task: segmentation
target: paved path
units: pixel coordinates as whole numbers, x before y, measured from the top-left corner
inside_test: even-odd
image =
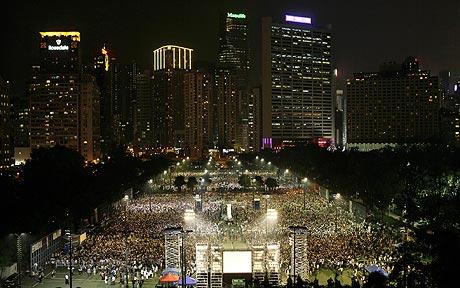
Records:
[[[41,283],[37,283],[37,280],[32,278],[28,277],[23,278],[22,283],[22,288],[62,288],[69,287],[69,285],[65,285],[65,270],[59,270],[54,278],[51,278],[49,273]],[[103,280],[101,280],[99,275],[87,277],[86,274],[79,275],[76,273],[73,277],[73,288],[119,288],[124,287],[118,283],[113,285],[106,285]],[[143,288],[154,288],[158,282],[158,277],[155,277],[144,282]],[[132,288],[132,284],[130,283],[130,288]]]

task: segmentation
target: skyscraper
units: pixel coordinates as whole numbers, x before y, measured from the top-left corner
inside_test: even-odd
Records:
[[[246,15],[242,13],[233,13],[229,12],[221,16],[220,21],[219,47],[215,79],[217,89],[215,97],[216,108],[219,113],[216,113],[217,135],[214,135],[220,148],[234,148],[239,151],[244,151],[248,149],[247,105],[246,101],[249,93],[248,85],[249,79],[249,54],[248,31],[248,24]]]
[[[100,92],[95,77],[84,73],[82,76],[80,87],[80,132],[79,143],[80,141],[79,151],[86,160],[91,161],[99,159],[101,155],[100,144],[101,144],[100,137]]]
[[[439,137],[439,98],[438,77],[430,75],[430,71],[424,71],[419,68],[419,64],[416,58],[408,57],[402,65],[388,64],[382,65],[379,72],[363,73],[355,73],[353,79],[347,80],[347,146],[368,150],[382,147],[389,144],[418,143],[426,143]]]
[[[87,75],[81,73],[80,32],[40,32],[40,66],[34,66],[30,86],[30,147],[33,148],[60,145],[82,152],[82,128],[85,128],[85,139],[91,140],[88,135],[98,130],[99,121],[93,120],[92,116],[99,117],[94,111],[95,108],[85,105],[94,105],[99,107],[99,91],[95,86],[95,82],[89,79]],[[88,160],[94,160],[92,154],[97,156],[97,152],[91,153],[84,152]],[[92,150],[97,149],[98,144],[96,138],[92,137],[91,141],[95,145]],[[88,131],[84,125],[90,125],[92,132]]]
[[[263,148],[269,148],[273,145],[280,145],[286,142],[295,141],[304,141],[317,138],[332,138],[334,129],[333,110],[333,102],[331,90],[332,78],[331,34],[330,29],[313,26],[310,18],[286,15],[284,23],[273,23],[271,18],[262,18],[262,56],[263,140]]]
[[[231,73],[220,73],[216,75],[217,89],[216,93],[217,111],[217,117],[215,124],[218,128],[217,133],[218,131],[217,142],[220,148],[235,148],[237,143],[238,121],[238,117],[239,113],[238,108],[238,95],[236,75]]]
[[[121,117],[121,89],[119,65],[116,58],[109,55],[110,51],[105,46],[101,48],[100,54],[94,58],[94,69],[93,73],[96,78],[100,91],[100,113],[101,121],[100,125],[101,129],[101,148],[103,153],[105,153],[113,146],[123,143],[121,133],[122,126]]]
[[[153,124],[154,114],[153,107],[154,109],[151,81],[151,77],[148,70],[143,72],[138,72],[135,77],[136,85],[136,100],[134,116],[135,138],[134,145],[139,152],[144,153],[153,148],[154,146],[154,130]]]
[[[256,152],[260,151],[261,145],[261,133],[262,123],[261,112],[262,114],[261,105],[261,91],[260,87],[256,87],[251,90],[249,94],[247,106],[248,106],[248,121],[247,119],[248,127],[248,150],[251,152]]]
[[[30,91],[30,106],[31,128],[30,142],[31,148],[46,147],[57,145],[62,145],[78,151],[79,145],[78,137],[79,131],[79,120],[78,111],[80,87],[79,86],[81,67],[80,36],[80,32],[40,32],[40,66],[33,69],[33,72]]]
[[[219,72],[227,71],[235,74],[237,83],[237,90],[246,90],[248,85],[249,61],[248,25],[246,15],[242,13],[231,13],[229,12],[221,16],[220,22],[218,61],[217,68]]]
[[[152,81],[155,112],[154,129],[158,146],[171,148],[173,147],[184,148],[185,142],[185,120],[183,80],[184,73],[192,68],[192,55],[193,49],[172,45],[166,45],[153,51],[153,74]]]
[[[204,156],[206,149],[212,147],[211,138],[213,120],[212,119],[211,106],[212,97],[214,90],[214,86],[212,74],[210,72],[197,70],[195,71],[184,73],[185,127],[185,147],[189,149],[189,154],[193,157],[199,157]]]
[[[12,130],[11,123],[11,108],[10,101],[9,82],[4,80],[0,75],[0,169],[9,167],[14,163],[13,158],[13,143],[11,135]]]

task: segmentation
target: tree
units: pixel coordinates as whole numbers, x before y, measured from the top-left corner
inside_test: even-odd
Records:
[[[273,189],[277,187],[278,187],[278,183],[277,183],[276,179],[270,177],[266,179],[265,183],[269,189]]]
[[[186,184],[185,179],[186,178],[182,175],[179,175],[178,177],[177,175],[174,181],[174,186],[178,188],[179,191],[182,191],[182,187]]]
[[[198,182],[196,178],[197,177],[191,176],[188,179],[187,183],[187,187],[190,191],[194,191],[195,188],[198,184]]]
[[[255,177],[257,187],[259,188],[264,186],[264,182],[261,176],[260,177],[259,175]]]
[[[248,175],[244,174],[242,174],[239,178],[238,182],[240,186],[244,187],[245,189],[250,186],[250,177]]]

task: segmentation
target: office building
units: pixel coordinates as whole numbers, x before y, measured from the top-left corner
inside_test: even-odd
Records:
[[[80,90],[80,133],[79,141],[80,143],[79,151],[86,160],[91,161],[99,160],[101,156],[101,151],[100,147],[101,143],[100,136],[100,123],[101,119],[100,114],[100,89],[94,76],[86,74],[83,74],[81,79]]]
[[[212,148],[212,140],[211,135],[213,122],[211,110],[212,106],[211,102],[214,91],[214,84],[212,75],[210,72],[197,70],[192,72],[188,72],[184,74],[184,85],[185,129],[185,146],[188,150],[188,154],[194,157],[206,156],[207,149]]]
[[[30,84],[30,116],[31,120],[30,131],[30,142],[31,148],[44,147],[48,147],[56,145],[61,145],[78,151],[79,145],[78,137],[79,131],[78,104],[79,106],[79,84],[81,67],[80,38],[80,32],[40,32],[40,66],[33,67],[32,76],[32,80]]]
[[[335,98],[336,96],[335,105],[335,141],[337,145],[342,146],[343,146],[346,140],[345,138],[346,132],[345,134],[346,128],[346,121],[345,123],[346,115],[345,109],[346,101],[344,91],[340,89],[336,89],[338,90],[335,90]]]
[[[219,34],[219,46],[217,68],[219,72],[227,71],[235,74],[237,83],[237,90],[247,90],[249,73],[249,55],[248,32],[248,22],[245,14],[241,13],[232,13],[228,12],[220,17]]]
[[[331,33],[330,29],[312,25],[311,18],[286,15],[284,23],[274,23],[271,18],[262,18],[262,70],[263,148],[270,148],[294,142],[303,142],[319,138],[333,138],[334,128],[334,111],[332,89],[332,76]]]
[[[439,138],[439,94],[438,77],[430,75],[429,71],[419,69],[419,63],[416,58],[408,57],[401,66],[394,63],[382,65],[379,72],[363,73],[355,73],[353,78],[348,80],[346,89],[347,99],[347,146],[367,150],[378,148],[388,145],[419,143],[426,143]]]
[[[249,80],[249,57],[248,30],[248,23],[246,15],[242,13],[236,13],[228,12],[220,16],[219,31],[219,42],[218,55],[215,79],[217,90],[215,102],[217,107],[216,119],[218,124],[215,130],[214,138],[220,148],[227,148],[242,152],[248,150],[247,101],[249,94],[248,84]]]
[[[59,145],[82,152],[82,142],[87,141],[84,156],[90,161],[98,158],[99,126],[99,113],[93,109],[99,109],[99,92],[95,80],[87,75],[81,73],[80,32],[40,32],[39,52],[41,65],[33,67],[29,90],[30,102],[30,148],[49,147]],[[86,135],[81,135],[83,130]]]
[[[10,94],[10,86],[8,81],[5,81],[0,75],[0,169],[10,167],[14,163],[13,158],[14,154],[13,145],[12,132]]]
[[[183,78],[184,73],[192,69],[192,55],[193,49],[172,45],[165,45],[153,51],[153,75],[152,79],[154,106],[154,123],[155,143],[158,147],[171,148],[185,148],[185,121]]]
[[[238,96],[239,98],[237,87],[236,75],[224,72],[216,75],[217,80],[216,95],[217,109],[215,125],[217,125],[217,143],[220,148],[234,149],[237,142],[237,135],[238,127],[237,129],[238,119]]]
[[[122,94],[121,96],[122,85],[120,81],[121,75],[119,63],[116,58],[109,55],[110,53],[109,49],[104,45],[101,49],[100,54],[94,58],[94,69],[93,74],[96,78],[100,90],[101,98],[100,96],[101,138],[101,148],[103,153],[106,153],[109,149],[119,145],[125,142],[122,135],[122,122],[121,117]]]
[[[137,72],[135,79],[136,84],[134,122],[134,134],[135,138],[134,145],[138,153],[143,154],[154,148],[154,129],[153,125],[154,115],[154,100],[152,94],[152,86],[150,73],[148,70],[143,72]]]
[[[260,87],[256,87],[251,90],[249,94],[247,106],[248,112],[248,117],[247,121],[248,125],[248,152],[259,152],[261,147],[261,140],[262,117],[261,119],[262,112],[261,107],[262,103],[261,95],[261,91]]]

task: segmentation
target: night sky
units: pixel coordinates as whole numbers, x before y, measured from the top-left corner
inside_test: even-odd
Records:
[[[315,24],[323,25],[332,24],[335,59],[342,80],[358,71],[375,71],[380,63],[386,61],[401,61],[408,55],[418,56],[423,68],[436,73],[445,69],[460,73],[460,0],[305,0],[301,1],[279,0],[252,0],[242,1],[220,0],[203,0],[95,1],[18,1],[8,0],[15,3],[2,3],[2,30],[0,54],[0,75],[11,82],[14,96],[24,95],[25,83],[30,75],[30,66],[37,62],[39,31],[76,30],[82,32],[83,61],[88,62],[105,42],[113,54],[125,63],[133,59],[146,68],[151,67],[153,50],[164,44],[185,45],[195,49],[195,60],[215,61],[217,48],[218,21],[219,13],[224,11],[245,12],[250,18],[250,32],[254,37],[251,46],[257,64],[257,59],[259,20],[262,15],[280,18],[286,13],[309,16]],[[257,69],[252,80],[257,83]]]

